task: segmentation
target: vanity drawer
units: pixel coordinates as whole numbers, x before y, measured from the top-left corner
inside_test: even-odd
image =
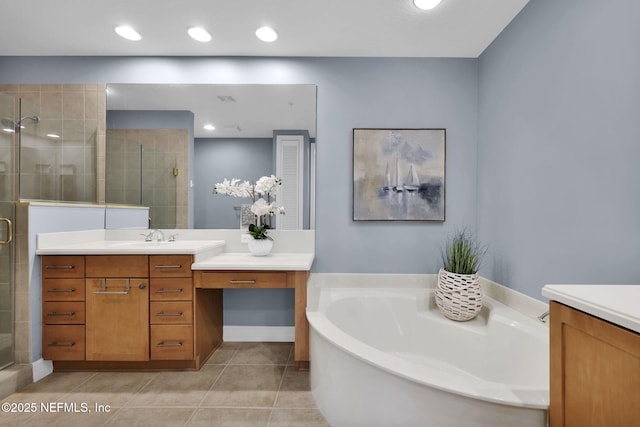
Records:
[[[63,326],[55,325],[45,325],[43,328],[43,359],[52,360],[84,360],[85,356],[85,327],[82,325],[67,325]]]
[[[193,262],[193,258],[192,255],[153,255],[149,257],[150,259],[150,264],[149,273],[151,278],[168,277],[191,277],[192,275],[191,266]]]
[[[42,284],[42,295],[43,301],[85,301],[85,290],[84,279],[80,278],[81,279],[43,279]]]
[[[257,272],[247,271],[221,271],[217,272],[206,272],[202,273],[201,287],[206,288],[285,288],[287,284],[286,272],[269,272],[261,271]]]
[[[92,255],[86,257],[86,277],[99,278],[113,277],[120,278],[130,277],[132,278],[136,277],[143,278],[148,277],[148,255]]]
[[[160,302],[155,301],[151,303],[150,318],[150,322],[152,325],[165,324],[193,324],[193,316],[192,301],[182,301]]]
[[[193,325],[151,325],[151,360],[193,360]]]
[[[67,256],[47,255],[42,257],[42,278],[83,278],[85,273],[85,260],[84,256]]]
[[[56,301],[54,302],[43,302],[43,323],[46,324],[85,324],[85,306],[83,301]]]
[[[193,284],[191,278],[155,278],[150,280],[150,300],[168,300],[173,301],[192,300],[193,294]]]

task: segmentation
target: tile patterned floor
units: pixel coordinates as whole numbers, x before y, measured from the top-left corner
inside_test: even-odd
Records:
[[[55,373],[4,399],[0,419],[0,425],[27,426],[159,426],[310,427],[329,426],[315,406],[310,390],[308,373],[295,371],[293,364],[293,347],[291,343],[224,343],[198,372],[163,372],[101,373],[89,372]],[[20,412],[6,412],[9,408]]]

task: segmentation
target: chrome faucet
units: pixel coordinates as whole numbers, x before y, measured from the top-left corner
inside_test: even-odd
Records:
[[[159,229],[153,229],[151,233],[152,236],[156,236],[156,240],[159,242],[163,242],[165,241],[165,237],[163,232]]]
[[[145,237],[145,242],[151,242],[155,239],[159,242],[164,242],[165,238],[164,234],[161,230],[157,229],[153,229],[147,234],[140,234]]]
[[[549,311],[545,311],[545,312],[538,316],[538,320],[544,323],[546,323],[547,318],[549,317],[550,313]]]

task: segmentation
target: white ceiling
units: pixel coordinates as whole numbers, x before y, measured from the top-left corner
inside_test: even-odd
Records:
[[[0,56],[202,56],[431,57],[478,57],[528,2],[528,0],[445,0],[433,11],[422,11],[414,7],[412,0],[94,0],[16,0],[0,8]],[[204,93],[203,86],[196,88],[199,93],[185,92],[169,85],[149,91],[149,87],[130,85],[128,95],[114,93],[108,100],[108,109],[137,109],[192,110],[195,116],[195,137],[238,137],[270,136],[272,129],[308,129],[313,137],[315,130],[315,87],[307,85],[264,86],[250,85],[245,90],[240,86],[210,85],[214,93]],[[185,33],[189,26],[203,26],[212,34],[213,40],[207,44],[194,41]],[[143,38],[137,42],[128,41],[115,34],[113,27],[125,24],[135,27]],[[260,42],[253,33],[262,25],[271,25],[279,34],[279,39],[272,43]],[[233,95],[235,103],[220,103],[217,95]],[[205,122],[212,122],[217,128],[214,133],[202,131]],[[314,96],[309,102],[310,89]]]
[[[413,6],[412,0],[110,0],[15,0],[3,4],[0,14],[0,56],[62,55],[93,56],[340,56],[403,57],[478,57],[525,5],[529,0],[443,0],[442,4],[432,11],[421,11]],[[211,32],[213,39],[210,43],[198,43],[187,36],[186,29],[193,25],[203,26]],[[128,24],[136,28],[144,39],[137,42],[125,40],[114,34],[114,26]],[[261,25],[270,25],[276,29],[280,37],[275,43],[264,43],[256,39],[254,32]]]

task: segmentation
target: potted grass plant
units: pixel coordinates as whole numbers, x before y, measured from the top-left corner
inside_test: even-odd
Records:
[[[443,265],[439,272],[435,295],[436,295],[436,304],[445,317],[458,321],[467,321],[477,317],[482,307],[482,295],[477,272],[486,253],[487,248],[479,243],[468,230],[464,229],[455,232],[447,241],[441,250]]]

